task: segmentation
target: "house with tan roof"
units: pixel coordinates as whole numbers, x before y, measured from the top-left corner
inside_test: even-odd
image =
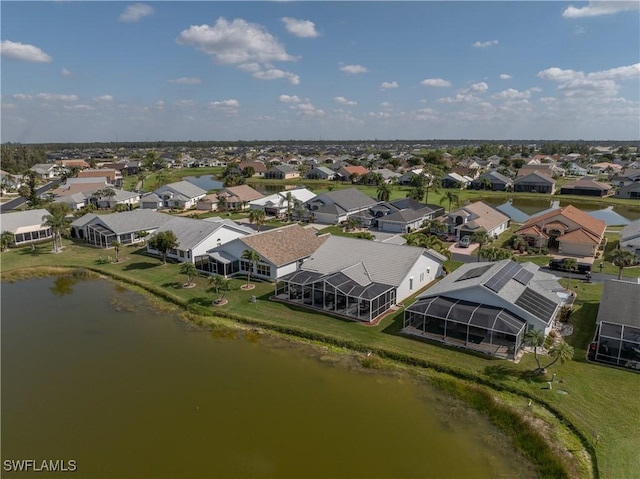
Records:
[[[572,183],[564,185],[560,190],[560,194],[566,195],[567,194],[573,195],[594,196],[602,197],[609,196],[612,191],[611,185],[597,181],[591,177],[583,177]]]
[[[514,192],[527,192],[549,194],[554,194],[555,190],[555,180],[547,174],[537,170],[536,170],[531,173],[519,176],[514,180],[513,187]],[[547,173],[551,171],[548,169]]]
[[[362,166],[353,166],[347,165],[349,166],[344,166],[337,170],[337,174],[339,178],[343,181],[348,181],[354,178],[359,178],[369,173],[370,170]]]
[[[471,235],[478,231],[484,231],[492,237],[496,237],[500,234],[508,229],[510,224],[510,218],[506,215],[484,201],[479,201],[465,206],[448,214],[444,222],[448,225],[450,233],[455,234],[457,238]]]
[[[102,168],[98,169],[89,169],[78,172],[77,178],[106,178],[107,182],[117,188],[122,188],[123,177],[121,173],[115,169],[109,168]]]
[[[599,250],[603,248],[606,242],[605,237],[606,223],[589,215],[573,206],[569,205],[531,218],[526,222],[514,233],[516,237],[523,238],[531,247],[542,248],[546,247],[563,255],[587,257],[595,256]]]
[[[264,195],[251,187],[247,185],[237,185],[239,186],[227,187],[218,192],[218,204],[220,209],[234,210],[249,209],[249,202],[264,197]]]
[[[296,223],[287,226],[257,233],[234,240],[208,251],[205,257],[197,258],[196,266],[211,273],[227,276],[235,274],[247,274],[250,264],[242,258],[243,252],[247,250],[255,251],[261,258],[253,267],[252,276],[268,280],[275,280],[298,269],[304,260],[313,254],[326,239],[328,235],[318,236],[313,228],[304,228]]]

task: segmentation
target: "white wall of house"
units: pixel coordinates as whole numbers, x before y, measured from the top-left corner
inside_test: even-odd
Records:
[[[342,221],[346,221],[347,217],[346,215],[342,216],[342,217],[335,214],[327,213],[319,213],[312,211],[311,212],[314,218],[314,222],[322,224],[336,224]]]
[[[384,217],[379,219],[379,230],[384,232],[397,233],[406,233],[408,227],[412,231],[420,228],[424,222],[424,217],[409,223],[389,221],[384,221]]]
[[[441,271],[441,264],[434,259],[424,254],[423,254],[414,265],[406,276],[396,290],[396,301],[400,302],[426,286],[437,278]]]

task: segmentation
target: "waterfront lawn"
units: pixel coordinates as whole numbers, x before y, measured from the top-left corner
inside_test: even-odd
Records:
[[[381,355],[411,358],[470,377],[515,389],[525,395],[545,402],[556,408],[596,445],[600,477],[608,478],[633,478],[640,467],[637,445],[640,440],[637,427],[640,422],[640,410],[637,406],[637,393],[640,389],[640,374],[588,362],[584,358],[588,342],[592,339],[595,316],[601,285],[574,284],[577,291],[576,311],[570,319],[576,330],[567,340],[576,348],[576,360],[563,365],[557,364],[550,370],[558,375],[552,391],[545,389],[547,379],[530,375],[535,366],[532,355],[526,355],[518,364],[477,355],[400,335],[403,315],[401,310],[385,316],[377,326],[370,326],[268,300],[274,291],[274,284],[254,281],[255,289],[248,291],[241,290],[242,279],[232,280],[232,291],[225,294],[229,304],[218,307],[211,306],[216,294],[208,290],[207,279],[202,277],[195,278],[196,287],[188,289],[180,287],[187,279],[179,273],[177,264],[164,265],[156,258],[145,255],[136,247],[121,247],[119,263],[98,264],[99,258],[115,257],[113,250],[99,250],[64,240],[64,250],[58,254],[51,254],[51,242],[39,245],[33,253],[30,248],[11,250],[0,255],[0,262],[4,279],[29,267],[42,266],[57,267],[62,266],[83,267],[140,285],[186,307],[192,312],[235,317],[249,325],[262,326],[320,341],[327,341],[361,351],[372,351]],[[565,390],[568,394],[558,394],[557,389]],[[257,302],[251,302],[251,295],[257,296]],[[205,323],[216,320],[204,318]],[[523,397],[523,407],[527,400]]]

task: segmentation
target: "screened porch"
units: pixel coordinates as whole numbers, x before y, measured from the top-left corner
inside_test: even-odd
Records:
[[[194,257],[194,263],[197,269],[208,274],[218,274],[226,277],[241,270],[238,260],[222,251],[216,251],[203,255]]]
[[[419,300],[405,310],[404,317],[403,332],[409,334],[455,345],[501,357],[513,358],[522,345],[527,323],[501,308],[460,300],[438,296]]]
[[[301,305],[305,307],[319,310],[361,321],[370,322],[388,310],[396,303],[396,292],[393,286],[373,282],[363,285],[341,272],[325,275],[309,271],[300,270],[283,277],[276,284],[275,298],[281,300]]]

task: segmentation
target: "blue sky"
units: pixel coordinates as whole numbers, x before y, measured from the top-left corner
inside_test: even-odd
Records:
[[[2,142],[15,142],[330,139],[537,139],[634,140],[640,138],[640,2],[507,2],[137,2],[2,2],[1,28]]]

